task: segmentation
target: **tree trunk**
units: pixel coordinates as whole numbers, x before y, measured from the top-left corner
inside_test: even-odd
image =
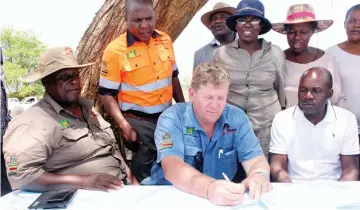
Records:
[[[97,98],[97,91],[101,58],[104,50],[109,43],[126,30],[125,12],[124,8],[125,0],[106,0],[103,6],[96,14],[92,22],[79,43],[77,50],[78,60],[80,64],[90,62],[97,62],[97,64],[82,72],[82,81],[83,85],[82,96],[92,100],[99,109],[99,102]],[[174,42],[195,14],[208,0],[154,0],[154,6],[157,20],[156,29],[166,32],[171,37]],[[102,109],[98,110],[102,113]]]

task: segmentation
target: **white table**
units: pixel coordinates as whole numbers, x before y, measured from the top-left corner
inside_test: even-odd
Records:
[[[273,184],[274,190],[264,195],[258,203],[253,202],[244,206],[228,207],[221,207],[213,205],[207,200],[180,191],[171,186],[127,186],[121,190],[108,193],[82,190],[78,191],[68,209],[78,209],[82,210],[91,209],[113,209],[130,210],[139,209],[143,210],[148,209],[165,210],[180,209],[184,210],[191,209],[205,209],[207,210],[226,209],[302,209],[306,208],[319,209],[360,209],[360,182],[306,182],[308,183],[290,184]],[[0,199],[0,210],[16,210],[25,209],[41,194],[22,191],[14,191]],[[344,208],[349,204],[353,206]],[[341,206],[345,207],[343,208],[336,208]]]

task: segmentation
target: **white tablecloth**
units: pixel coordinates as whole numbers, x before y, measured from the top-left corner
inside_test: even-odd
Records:
[[[360,182],[306,182],[308,183],[288,184],[273,184],[275,189],[261,197],[261,201],[254,202],[246,200],[245,204],[233,207],[221,207],[213,205],[207,200],[180,191],[171,186],[128,186],[118,191],[113,191],[108,193],[82,190],[78,191],[68,209],[79,209],[83,210],[90,209],[111,209],[132,210],[139,209],[143,210],[148,209],[154,209],[158,210],[165,209],[180,209],[184,210],[191,209],[204,209],[208,210],[225,209],[252,209],[256,210],[267,209],[343,209],[360,209]],[[14,191],[0,199],[0,210],[16,210],[25,209],[41,194],[22,191]]]

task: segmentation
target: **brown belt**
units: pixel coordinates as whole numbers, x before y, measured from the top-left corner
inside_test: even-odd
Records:
[[[122,113],[124,117],[135,119],[141,120],[145,120],[149,122],[155,123],[156,125],[158,118],[141,117],[135,115],[131,113],[125,112],[124,112]]]

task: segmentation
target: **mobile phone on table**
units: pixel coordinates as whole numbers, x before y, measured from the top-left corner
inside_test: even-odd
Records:
[[[46,202],[49,203],[58,203],[65,202],[71,195],[75,193],[76,190],[72,189],[73,190],[64,190],[57,193],[53,195],[48,198],[47,198]]]
[[[76,189],[69,189],[65,190],[58,190],[45,192],[40,195],[28,208],[29,209],[64,209],[68,207],[74,197],[74,196],[77,191]]]

